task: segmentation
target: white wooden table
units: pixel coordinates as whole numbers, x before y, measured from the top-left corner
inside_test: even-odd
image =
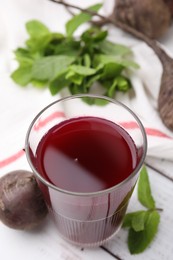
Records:
[[[127,231],[122,229],[119,232],[113,239],[103,246],[93,249],[84,249],[73,246],[66,242],[58,235],[54,226],[48,216],[39,228],[29,232],[18,231],[12,230],[0,223],[0,259],[7,260],[29,260],[33,259],[46,260],[91,260],[95,259],[104,260],[114,260],[112,259],[127,260],[135,259],[144,260],[173,260],[173,161],[170,162],[147,157],[146,162],[152,189],[153,195],[156,201],[157,207],[164,209],[161,213],[161,221],[158,233],[150,247],[143,253],[138,255],[131,255],[128,250],[126,240],[127,242]],[[161,41],[173,54],[173,26],[172,26],[168,35],[163,38]],[[135,190],[128,208],[128,212],[141,209],[142,208],[137,200],[136,191]],[[60,23],[64,23],[67,18],[63,8],[59,8]],[[12,8],[19,3],[19,0],[14,0]],[[89,0],[85,6],[97,1]],[[0,172],[0,177],[6,170],[4,167]],[[20,165],[26,167],[26,161],[24,160]],[[2,111],[0,111],[0,119],[3,119]],[[10,169],[17,167],[12,164]],[[80,1],[76,1],[76,4],[80,3]],[[26,2],[23,0],[23,6]],[[7,6],[4,2],[5,9]],[[14,12],[11,9],[11,14]]]

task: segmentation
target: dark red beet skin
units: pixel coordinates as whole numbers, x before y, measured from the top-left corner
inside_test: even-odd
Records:
[[[33,173],[23,170],[18,170],[9,173],[0,178],[0,220],[6,225],[11,228],[22,230],[26,229],[30,229],[36,226],[44,219],[47,214],[47,208]]]

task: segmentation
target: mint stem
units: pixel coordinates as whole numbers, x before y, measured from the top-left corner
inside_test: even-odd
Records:
[[[161,208],[156,208],[156,210],[160,212],[164,210]]]

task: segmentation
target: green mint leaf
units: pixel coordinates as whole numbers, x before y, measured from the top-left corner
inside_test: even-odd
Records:
[[[103,100],[98,98],[95,98],[94,103],[95,105],[100,106],[104,106],[108,104],[109,102],[107,100]]]
[[[26,46],[30,49],[30,51],[34,52],[41,51],[46,47],[52,38],[52,35],[49,30],[44,24],[39,21],[35,20],[32,20],[26,23],[26,29],[30,37],[26,42]]]
[[[40,89],[45,88],[48,82],[47,80],[43,81],[39,80],[41,81],[37,80],[31,80],[31,84],[35,87]]]
[[[128,246],[131,253],[132,254],[138,254],[144,251],[150,244],[153,240],[158,230],[158,226],[160,221],[160,216],[158,212],[156,211],[151,211],[153,212],[149,212],[149,214],[146,220],[145,221],[145,226],[143,230],[138,232],[136,231],[132,228],[130,228],[128,238]]]
[[[83,97],[82,100],[89,105],[94,105],[95,103],[95,98],[93,98]]]
[[[30,51],[32,52],[43,51],[49,43],[52,38],[51,34],[46,34],[48,35],[43,35],[39,37],[35,38],[31,38],[26,41],[26,44]]]
[[[90,105],[104,106],[109,103],[108,102],[107,100],[102,100],[98,98],[91,98],[85,97],[81,99],[86,103]]]
[[[68,70],[65,77],[67,79],[71,79],[76,73],[69,69]]]
[[[70,84],[68,87],[69,90],[72,95],[79,94],[79,93],[83,93],[84,92],[80,91],[80,89],[78,85],[76,84]]]
[[[113,79],[120,74],[123,69],[124,68],[120,65],[112,62],[105,64],[103,68],[103,72],[101,76],[101,79]]]
[[[32,20],[26,23],[26,29],[31,38],[36,38],[49,34],[50,32],[49,30],[44,24],[37,20]]]
[[[63,88],[68,86],[69,82],[68,78],[67,80],[66,77],[66,72],[63,72],[61,73],[53,80],[49,83],[49,89],[52,95],[54,95],[61,91]]]
[[[107,96],[111,98],[113,98],[115,94],[117,84],[117,80],[115,79],[112,84],[109,88],[107,92]]]
[[[147,211],[141,211],[140,213],[139,211],[137,215],[136,213],[132,219],[131,227],[135,230],[133,231],[137,231],[136,232],[144,230],[145,226],[145,224],[146,220],[149,215],[149,212]]]
[[[14,53],[15,53],[15,56],[16,60],[21,64],[24,60],[24,63],[32,63],[33,61],[33,57],[31,53],[30,54],[29,50],[22,48],[17,48]]]
[[[108,33],[108,31],[103,31],[96,27],[92,27],[90,28],[84,32],[81,36],[81,38],[86,44],[91,43],[97,43],[102,41],[107,37]]]
[[[61,33],[57,32],[53,32],[51,33],[52,39],[52,43],[56,44],[60,42],[64,39],[65,39],[65,36]]]
[[[84,76],[78,74],[69,69],[68,73],[66,75],[66,79],[67,79],[72,83],[76,84],[77,85],[81,85],[83,80]]]
[[[108,31],[104,31],[98,30],[100,31],[96,32],[97,33],[93,36],[95,37],[92,37],[95,43],[97,42],[97,43],[102,41],[107,37],[108,33]]]
[[[85,84],[84,83],[83,81],[82,84],[78,85],[74,83],[73,83],[68,86],[69,88],[69,90],[71,93],[72,94],[87,93],[88,93],[88,90]]]
[[[142,205],[146,207],[146,208],[153,209],[155,208],[155,202],[153,196],[152,198],[151,190],[150,186],[149,179],[146,167],[144,165],[141,171],[138,183],[138,199]]]
[[[93,75],[88,78],[86,78],[85,83],[86,88],[88,88],[89,89],[94,83],[100,79],[101,75],[99,74],[95,74]]]
[[[21,86],[25,86],[31,81],[32,77],[32,66],[28,65],[29,66],[21,66],[17,69],[11,74],[11,78],[18,84]]]
[[[42,80],[52,80],[57,76],[71,64],[75,59],[74,57],[70,56],[60,55],[56,55],[58,56],[49,56],[41,58],[35,61],[34,65],[33,63],[32,73],[32,77],[33,79]]]
[[[129,79],[128,79],[123,76],[118,76],[117,79],[117,90],[124,92],[128,91],[131,87],[131,83],[130,83]]]
[[[120,56],[122,56],[132,54],[132,53],[131,49],[126,46],[120,44],[116,44],[106,40],[104,41],[99,43],[99,48],[101,49],[102,53],[109,55]]]
[[[47,36],[47,41],[44,46],[43,44],[44,50],[44,54],[43,52],[44,56],[54,55],[61,54],[62,54],[61,52],[57,52],[56,54],[56,48],[59,48],[57,47],[62,46],[62,42],[64,47],[65,43],[64,45],[65,37],[63,34],[56,32],[49,34],[50,40],[49,40]],[[43,35],[43,37],[39,37],[40,39],[44,37]],[[65,53],[66,55],[68,54],[66,53]]]
[[[84,65],[89,68],[91,65],[91,59],[89,54],[87,52],[85,55],[84,53],[83,62],[84,60]]]
[[[83,12],[75,16],[70,20],[66,23],[66,33],[68,37],[72,36],[73,34],[79,26],[91,20],[92,16],[93,15],[91,15]],[[97,12],[102,6],[102,4],[98,4],[94,5],[88,8],[87,9],[91,11]]]
[[[30,53],[27,49],[23,48],[19,48],[21,47],[18,48],[14,51],[16,58],[21,57],[26,57],[30,56]]]
[[[32,66],[34,61],[33,58],[25,56],[21,57],[23,56],[19,57],[17,57],[17,60],[20,66],[21,67],[25,67]]]
[[[58,43],[55,42],[55,44],[51,44],[51,46],[54,50],[54,54],[57,55],[61,54],[70,56],[77,56],[79,54],[80,46],[80,41],[79,41],[72,39],[67,39],[69,38],[65,39]]]
[[[85,66],[77,65],[72,65],[68,68],[71,70],[76,73],[80,75],[87,76],[92,75],[96,73],[96,70],[92,68],[89,68]]]
[[[137,63],[131,60],[126,60],[128,59],[124,60],[120,60],[122,59],[118,60],[117,59],[117,63],[125,67],[126,68],[128,68],[139,69],[140,67]]]
[[[127,213],[124,218],[122,227],[125,228],[129,228],[133,226],[135,226],[136,222],[136,219],[139,218],[141,215],[143,219],[143,215],[145,215],[146,211],[142,210],[139,211],[134,212],[130,213]],[[134,222],[133,220],[135,218]],[[133,225],[132,222],[132,220],[133,221]]]
[[[124,60],[119,58],[119,57],[108,55],[101,54],[97,54],[96,56],[95,54],[94,61],[94,67],[96,67],[100,64],[98,63],[106,64],[111,63],[115,63],[115,64],[123,66],[125,68],[129,68],[131,67],[136,69],[139,68],[139,65],[131,60]]]

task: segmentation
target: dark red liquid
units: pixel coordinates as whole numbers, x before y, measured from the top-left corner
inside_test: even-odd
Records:
[[[133,141],[129,135],[119,126],[107,120],[94,117],[80,117],[82,118],[71,119],[63,122],[53,127],[42,139],[37,149],[37,155],[38,169],[47,180],[59,188],[75,192],[95,192],[107,189],[119,183],[128,177],[132,173],[136,166],[137,160],[137,152]]]

